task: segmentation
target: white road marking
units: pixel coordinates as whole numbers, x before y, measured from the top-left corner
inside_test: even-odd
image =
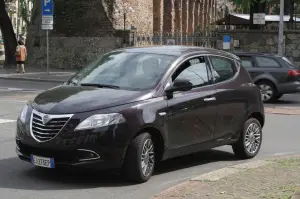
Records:
[[[15,120],[1,119],[0,120],[0,124],[8,123],[15,122],[17,121]]]

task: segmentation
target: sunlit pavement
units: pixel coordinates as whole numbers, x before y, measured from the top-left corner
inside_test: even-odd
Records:
[[[187,156],[174,160],[170,160],[160,164],[157,166],[155,175],[147,183],[135,185],[128,183],[120,177],[116,175],[98,171],[85,172],[76,170],[62,173],[44,169],[35,168],[29,163],[24,162],[18,159],[15,150],[15,121],[25,103],[42,90],[55,86],[55,84],[27,83],[6,82],[0,81],[0,179],[0,188],[1,198],[10,199],[38,199],[42,198],[47,199],[65,199],[69,198],[76,199],[83,198],[87,199],[98,198],[104,199],[119,198],[137,198],[141,199],[145,198],[149,198],[163,190],[197,175],[227,166],[242,162],[236,160],[233,155],[231,148],[227,146],[218,148],[218,149]],[[263,144],[260,152],[258,158],[269,156],[300,153],[299,134],[300,123],[299,122],[300,116],[296,115],[279,115],[267,114],[263,137]],[[287,97],[283,103],[277,103],[276,106],[291,105],[296,106],[300,102],[294,103],[298,96]]]

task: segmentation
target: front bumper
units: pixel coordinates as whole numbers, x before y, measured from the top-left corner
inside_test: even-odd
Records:
[[[74,131],[74,122],[71,120],[59,133],[55,138],[46,142],[37,142],[32,136],[30,132],[30,127],[29,123],[25,124],[19,120],[17,121],[16,138],[16,152],[21,160],[30,162],[30,156],[33,155],[49,158],[53,158],[55,163],[55,167],[66,167],[71,166],[102,169],[118,169],[122,167],[127,147],[127,140],[130,140],[130,136],[126,131],[126,124],[121,125],[118,127],[110,127],[98,129],[79,131]]]

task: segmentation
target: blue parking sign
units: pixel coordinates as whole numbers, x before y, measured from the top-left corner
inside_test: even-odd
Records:
[[[231,38],[230,39],[230,35],[224,35],[223,40],[223,42],[230,42]]]
[[[53,16],[53,0],[42,0],[42,16]]]

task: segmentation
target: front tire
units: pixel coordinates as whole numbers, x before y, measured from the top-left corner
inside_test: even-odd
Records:
[[[250,159],[255,157],[259,151],[261,147],[262,139],[262,128],[260,123],[257,119],[253,118],[250,118],[245,122],[242,133],[238,141],[234,144],[232,146],[234,152],[237,157],[243,159]]]
[[[141,183],[148,181],[151,177],[154,170],[155,162],[155,153],[154,146],[155,148],[151,135],[148,133],[142,133],[133,139],[127,150],[127,153],[124,162],[123,169],[123,173],[127,178],[136,182]]]

